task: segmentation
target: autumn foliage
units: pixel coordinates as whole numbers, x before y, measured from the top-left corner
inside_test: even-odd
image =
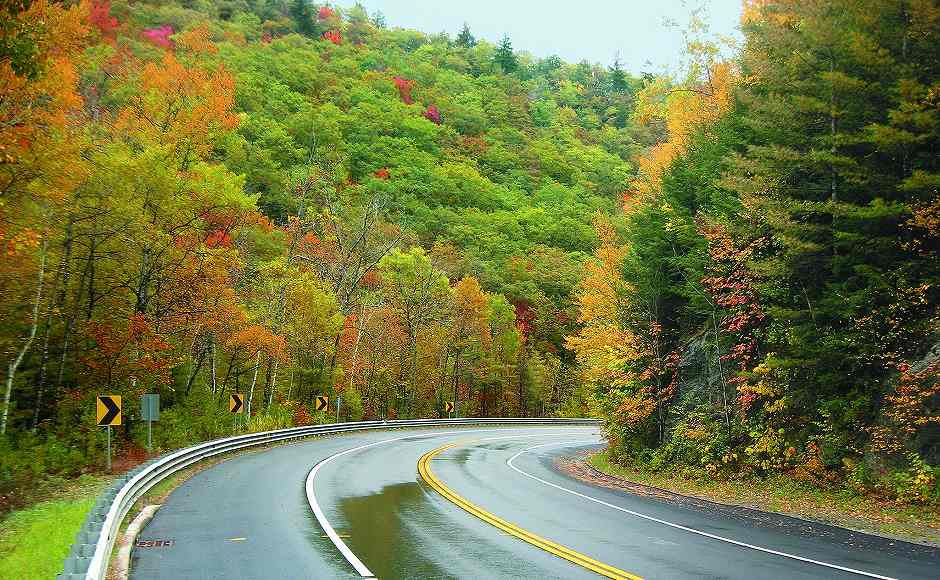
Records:
[[[614,460],[644,463],[654,469],[701,470],[706,477],[737,477],[782,472],[813,485],[847,487],[900,502],[938,505],[940,490],[937,419],[938,241],[936,125],[920,125],[914,118],[936,118],[936,27],[940,14],[931,3],[877,4],[757,0],[745,2],[742,23],[745,41],[739,60],[718,61],[719,48],[698,37],[695,21],[689,33],[688,69],[684,78],[646,77],[631,119],[659,137],[636,156],[637,176],[623,193],[623,213],[614,229],[607,220],[595,225],[601,248],[587,265],[577,295],[582,327],[566,341],[579,360],[582,377],[594,387],[593,406],[604,418]],[[924,53],[914,58],[907,42],[916,42]]]
[[[322,38],[336,45],[342,44],[342,33],[337,30],[330,30],[322,33]]]
[[[406,104],[413,104],[414,101],[411,95],[411,91],[414,85],[414,81],[402,78],[402,77],[397,76],[392,79],[399,92],[401,100]]]
[[[426,109],[424,113],[424,117],[430,121],[436,124],[441,124],[442,120],[441,113],[435,105],[431,104]]]

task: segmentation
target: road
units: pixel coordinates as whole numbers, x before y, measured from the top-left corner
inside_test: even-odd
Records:
[[[595,427],[489,428],[403,430],[359,433],[311,440],[240,455],[200,472],[176,489],[142,533],[140,540],[173,540],[171,546],[134,549],[131,578],[135,580],[228,579],[316,579],[361,577],[343,554],[345,550],[381,580],[452,578],[484,579],[505,578],[572,579],[603,577],[582,564],[587,560],[617,571],[608,577],[769,579],[836,578],[940,578],[940,551],[788,518],[715,506],[710,509],[601,487],[576,479],[557,467],[558,460],[599,446],[600,437]],[[426,461],[432,477],[452,495],[447,498],[418,474],[418,462],[431,451],[437,452]],[[573,556],[567,559],[536,545],[535,535]],[[324,461],[315,474],[309,495],[304,485],[312,468]],[[501,530],[485,518],[495,516],[510,527]],[[482,512],[474,516],[458,504],[471,503]],[[340,548],[326,534],[327,527],[335,529]],[[317,521],[312,505],[319,507],[326,526]]]

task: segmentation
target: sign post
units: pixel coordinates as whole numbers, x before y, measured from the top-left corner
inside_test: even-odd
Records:
[[[340,412],[341,400],[341,396],[337,395],[336,408],[336,421],[338,424],[339,420]]]
[[[147,444],[148,451],[152,451],[152,423],[159,420],[160,412],[160,398],[159,394],[145,394],[141,396],[141,418],[147,422],[148,429]]]
[[[96,422],[97,426],[107,426],[107,456],[106,463],[107,471],[111,472],[111,426],[120,426],[122,423],[122,398],[118,395],[100,395],[96,397]]]
[[[237,429],[238,416],[244,413],[245,406],[244,405],[244,393],[231,393],[229,401],[229,410],[233,415],[233,432]]]

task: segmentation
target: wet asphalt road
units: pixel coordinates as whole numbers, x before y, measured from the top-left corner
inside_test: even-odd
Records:
[[[480,507],[527,530],[610,565],[645,578],[732,578],[737,579],[868,578],[872,577],[744,547],[632,515],[552,487],[548,482],[621,508],[726,539],[886,577],[910,579],[940,578],[940,551],[777,516],[753,517],[735,510],[709,509],[639,496],[584,483],[555,468],[555,459],[593,448],[600,439],[595,428],[555,427],[495,428],[481,428],[370,432],[317,439],[242,455],[201,472],[176,489],[143,532],[139,540],[174,540],[172,546],[134,549],[131,579],[317,579],[358,577],[318,526],[304,493],[304,480],[314,464],[336,453],[368,443],[407,437],[343,456],[323,467],[314,484],[317,498],[331,524],[355,554],[381,580],[451,578],[483,579],[506,578],[573,579],[601,577],[511,536],[465,512],[419,480],[416,464],[424,453],[447,443],[462,442],[434,458],[430,467],[445,485]],[[520,455],[512,464],[542,482],[508,468],[507,459],[532,446],[542,446]]]

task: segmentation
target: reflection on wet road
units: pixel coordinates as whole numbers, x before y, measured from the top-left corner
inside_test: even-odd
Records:
[[[369,563],[371,571],[379,578],[398,578],[408,576],[426,578],[452,578],[433,562],[420,557],[422,552],[421,535],[412,533],[415,527],[422,528],[436,527],[437,519],[433,509],[426,501],[419,483],[411,482],[384,486],[380,493],[340,499],[342,518],[347,524],[347,528],[338,528],[341,534],[347,535],[347,543],[357,556]]]
[[[443,441],[455,441],[497,436],[504,437],[513,431],[488,429],[479,431],[437,436],[423,435],[365,449],[328,466],[317,475],[316,494],[331,523],[351,550],[380,579],[409,578],[526,578],[536,576],[547,579],[592,578],[593,574],[559,567],[554,556],[530,546],[520,547],[514,538],[496,532],[485,523],[464,517],[463,512],[439,496],[417,477],[417,461],[424,452]],[[544,440],[564,441],[596,434],[596,429],[542,429],[538,431],[531,429],[513,432],[521,441]],[[444,460],[459,463],[468,461],[475,451],[462,448]]]

